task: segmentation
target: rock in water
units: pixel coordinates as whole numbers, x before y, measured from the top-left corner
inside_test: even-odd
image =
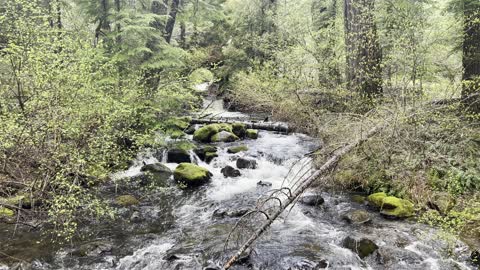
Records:
[[[324,202],[324,198],[317,194],[315,195],[307,195],[300,198],[300,202],[305,205],[312,206],[319,206],[323,204]]]
[[[251,129],[247,129],[246,132],[246,137],[252,139],[257,139],[258,137],[258,130]]]
[[[246,125],[242,123],[233,123],[232,126],[232,132],[237,136],[240,138],[244,138],[246,135]]]
[[[258,183],[257,181],[257,186],[266,187],[271,187],[272,185],[272,183],[265,181],[259,181]]]
[[[199,160],[205,161],[207,152],[208,153],[213,153],[217,152],[217,147],[211,146],[205,146],[200,148],[194,149],[195,154],[201,159]]]
[[[181,187],[194,187],[202,185],[208,182],[211,178],[213,174],[206,169],[196,165],[189,163],[182,163],[177,166],[174,172],[174,177],[175,181],[181,185]]]
[[[192,125],[190,126],[184,131],[186,134],[193,135],[196,130],[195,127],[195,125]]]
[[[240,139],[233,133],[226,131],[219,131],[221,132],[217,133],[211,137],[211,141],[214,142],[233,142]]]
[[[191,163],[191,160],[190,155],[188,152],[188,151],[181,149],[172,149],[167,152],[167,162],[172,163],[183,163],[188,162],[186,163]]]
[[[118,196],[115,200],[115,202],[117,205],[126,207],[129,206],[138,205],[139,203],[139,202],[134,196],[130,195],[120,195],[122,196]]]
[[[257,168],[257,164],[256,160],[252,159],[244,158],[239,158],[236,162],[236,164],[237,168],[242,169],[255,169]]]
[[[228,148],[227,151],[229,153],[234,154],[244,151],[248,151],[248,147],[244,145],[240,145],[242,146],[237,146]]]
[[[218,154],[215,152],[207,152],[205,155],[205,162],[209,164],[214,158],[218,157]]]
[[[232,132],[232,128],[230,125],[226,124],[211,124],[200,128],[194,132],[193,140],[206,143],[211,142],[211,137],[216,134],[222,131]]]
[[[356,239],[349,236],[348,236],[342,241],[342,246],[349,249],[358,254],[360,258],[364,258],[370,255],[378,249],[378,246],[372,241],[368,239],[364,238],[360,239]]]
[[[349,212],[344,216],[344,218],[345,220],[352,224],[363,224],[371,221],[371,217],[370,215],[367,211],[363,210],[354,210]]]
[[[407,200],[398,198],[393,196],[389,196],[385,198],[384,197],[383,202],[382,209],[380,213],[385,216],[387,217],[396,218],[403,218],[410,217],[414,215],[414,204],[411,202]]]
[[[143,185],[147,185],[154,184],[158,186],[164,186],[173,173],[172,172],[168,167],[163,164],[159,163],[156,163],[152,164],[148,164],[142,167],[141,170],[144,173],[136,178],[140,179],[140,184]]]
[[[241,176],[241,175],[240,171],[228,165],[222,169],[221,168],[221,172],[224,176],[225,177],[236,177]]]

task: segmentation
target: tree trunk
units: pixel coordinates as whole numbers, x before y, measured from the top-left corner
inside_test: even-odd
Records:
[[[186,26],[185,22],[181,22],[180,27],[180,47],[184,49],[186,49]]]
[[[464,0],[464,8],[463,12],[464,26],[463,55],[463,79],[462,98],[468,111],[475,113],[480,113],[480,3],[476,0]]]
[[[117,14],[117,22],[115,26],[116,35],[116,43],[119,44],[121,43],[121,36],[120,34],[121,30],[121,26],[119,22],[118,23],[119,18],[119,14],[121,10],[121,5],[120,0],[115,0],[115,10]]]
[[[344,0],[345,39],[347,54],[347,63],[346,76],[349,89],[357,92],[364,97],[371,98],[382,94],[382,74],[381,63],[382,57],[378,40],[377,31],[374,19],[374,1],[370,0]]]
[[[151,6],[151,11],[153,14],[160,15],[167,15],[168,9],[167,0],[163,0],[161,1],[153,0]],[[157,29],[162,32],[162,36],[164,35],[165,25],[164,21],[160,19],[156,19],[154,23],[153,22],[153,27]]]
[[[174,28],[176,20],[176,16],[178,11],[179,3],[180,0],[172,0],[171,7],[169,15],[165,29],[165,36],[164,36],[167,43],[170,43]]]

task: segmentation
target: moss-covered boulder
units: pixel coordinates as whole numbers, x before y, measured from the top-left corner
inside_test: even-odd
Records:
[[[381,214],[388,217],[399,218],[404,218],[409,217],[414,215],[414,204],[411,202],[407,200],[398,198],[393,196],[388,196],[383,199],[383,203],[381,211]]]
[[[194,187],[202,185],[208,182],[211,178],[213,174],[206,169],[196,165],[189,163],[182,163],[177,166],[174,172],[174,177],[175,181],[181,185],[181,187]]]
[[[368,196],[367,199],[368,203],[372,206],[379,208],[381,208],[383,203],[383,199],[388,196],[387,195],[385,192],[377,192],[379,193],[375,193]]]
[[[246,137],[252,139],[257,139],[258,137],[258,130],[251,129],[247,129],[246,132]]]
[[[206,161],[207,152],[208,153],[216,153],[218,149],[216,147],[212,146],[203,146],[205,147],[201,147],[194,150],[194,152],[202,161]]]
[[[239,137],[232,133],[227,131],[220,131],[212,136],[211,138],[211,142],[233,142],[240,139],[239,138]]]
[[[242,123],[233,123],[232,126],[232,132],[237,136],[241,138],[244,138],[246,135],[246,125]]]
[[[8,208],[4,207],[1,207],[0,205],[0,219],[4,218],[8,218],[6,219],[13,217],[15,214],[16,213],[12,210]]]
[[[227,124],[211,124],[202,127],[196,130],[193,135],[193,139],[196,141],[202,142],[206,143],[211,142],[211,137],[216,134],[222,131],[230,132],[231,134],[232,130],[232,126],[231,126]]]
[[[378,246],[371,240],[365,238],[359,239],[354,238],[349,236],[348,236],[342,241],[342,246],[346,248],[351,250],[359,255],[359,257],[363,259],[364,258],[370,255],[378,249]]]
[[[237,146],[228,148],[227,151],[229,153],[234,154],[244,151],[248,151],[249,148],[247,146],[243,145],[239,146]]]
[[[218,154],[215,152],[206,152],[205,157],[205,161],[206,163],[210,163],[214,158],[218,157]]]
[[[142,175],[141,175],[136,178],[140,179],[140,184],[143,185],[150,185],[152,184],[156,186],[165,186],[168,180],[171,176],[173,174],[171,170],[165,165],[160,163],[155,163],[151,164],[147,164],[141,168]]]
[[[117,205],[125,207],[136,205],[140,204],[139,203],[138,199],[131,195],[123,195],[116,197],[115,202]]]

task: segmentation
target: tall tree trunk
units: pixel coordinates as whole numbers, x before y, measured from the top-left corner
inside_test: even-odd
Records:
[[[179,3],[180,0],[172,0],[169,16],[165,29],[165,36],[164,36],[167,43],[170,43],[174,28],[176,20],[176,16],[178,11]]]
[[[121,38],[121,34],[120,36],[121,30],[121,26],[119,22],[118,21],[120,18],[120,14],[119,16],[121,9],[121,0],[115,0],[114,5],[115,3],[115,9],[117,16],[117,21],[115,26],[116,38],[116,43],[119,44],[120,44],[122,39]]]
[[[186,26],[185,22],[182,21],[180,25],[180,44],[181,48],[185,49],[186,47]]]
[[[98,24],[95,30],[95,39],[94,43],[95,47],[98,44],[102,31],[109,31],[110,29],[110,24],[108,19],[108,15],[109,9],[108,0],[98,0],[100,5],[99,6],[101,10],[100,11],[100,17],[98,21]]]
[[[463,54],[463,81],[462,98],[467,109],[471,112],[476,113],[480,113],[480,2],[477,0],[464,0],[464,7],[463,11],[464,27]]]
[[[357,92],[364,97],[371,98],[382,94],[382,74],[381,63],[382,57],[378,40],[377,31],[374,19],[374,1],[370,0],[344,0],[345,39],[347,54],[347,65],[346,76],[349,89]]]

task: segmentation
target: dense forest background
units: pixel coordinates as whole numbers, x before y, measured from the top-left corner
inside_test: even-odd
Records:
[[[52,225],[57,236],[68,239],[75,234],[78,218],[114,217],[114,213],[96,194],[94,187],[108,180],[111,173],[125,167],[139,149],[164,145],[166,137],[176,136],[179,118],[201,107],[202,97],[193,86],[204,81],[212,82],[211,91],[225,100],[231,109],[268,112],[273,119],[288,122],[298,130],[322,139],[325,146],[318,155],[319,163],[341,145],[375,125],[386,125],[381,133],[341,162],[331,179],[329,188],[344,190],[384,191],[415,202],[423,220],[457,233],[464,232],[479,238],[480,140],[479,118],[480,106],[480,2],[475,0],[283,0],[2,0],[0,4],[0,175],[0,214],[6,217],[28,210]],[[434,200],[438,211],[426,211]]]

